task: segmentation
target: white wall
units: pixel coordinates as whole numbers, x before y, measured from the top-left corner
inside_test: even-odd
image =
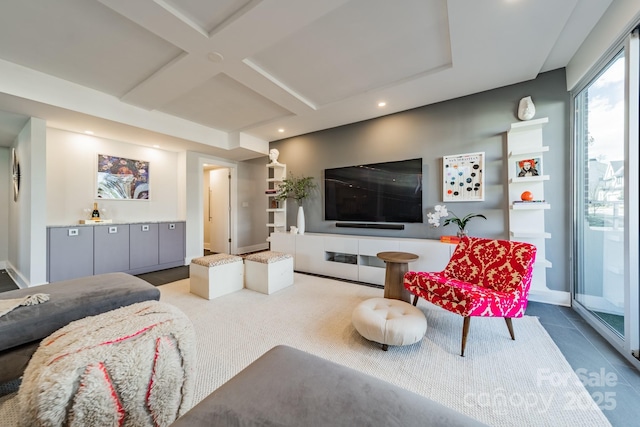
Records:
[[[81,219],[86,218],[83,209],[92,207],[93,202],[97,201],[100,209],[106,208],[105,218],[121,222],[140,221],[183,220],[179,205],[179,171],[184,169],[179,166],[179,157],[177,153],[49,128],[47,132],[47,143],[46,176],[48,185],[47,192],[47,225],[59,225],[76,224]],[[104,154],[148,161],[149,167],[150,200],[114,200],[96,199],[97,154]]]
[[[203,230],[204,234],[203,243],[203,247],[206,249],[210,249],[211,238],[210,235],[210,221],[209,217],[210,209],[210,171],[203,171],[203,187],[202,191],[203,203]]]
[[[13,202],[12,183],[11,176],[12,172],[11,165],[11,148],[0,148],[0,200],[6,200],[6,203],[0,203],[0,269],[6,268],[6,262],[8,258],[9,206]]]
[[[46,170],[46,124],[42,119],[31,118],[17,137],[14,145],[21,167],[21,178],[20,193],[16,203],[10,198],[9,208],[8,259],[6,268],[20,287],[24,287],[46,283],[46,201],[47,181],[44,177]]]
[[[252,223],[238,224],[237,216],[238,210],[238,180],[261,191],[262,187],[247,182],[244,171],[238,174],[238,163],[194,152],[175,153],[82,134],[74,133],[50,128],[47,132],[47,149],[46,174],[47,188],[46,225],[60,225],[75,224],[85,215],[83,209],[91,207],[93,202],[97,200],[100,208],[107,208],[106,218],[124,222],[135,221],[186,220],[186,264],[193,258],[201,256],[204,232],[203,221],[204,200],[203,195],[203,164],[208,163],[230,168],[232,176],[231,200],[232,212],[232,252],[238,253],[238,246],[266,246],[262,235],[257,236],[256,241],[244,240],[239,243],[236,237],[238,230],[259,228],[266,231],[264,220],[260,218],[258,227]],[[145,201],[95,199],[97,154],[107,154],[149,161],[151,201]],[[261,197],[258,202],[251,201],[250,206],[264,216],[264,211]],[[259,170],[264,171],[264,163]],[[248,215],[249,221],[254,215]]]
[[[236,239],[238,224],[237,220],[238,164],[235,162],[195,152],[185,152],[184,157],[184,195],[180,195],[185,198],[187,235],[186,239],[186,264],[194,258],[202,256],[204,229],[203,213],[205,201],[203,195],[204,188],[203,175],[203,169],[205,164],[229,167],[232,176],[231,185],[230,203],[232,208],[231,219],[232,253],[237,253],[238,243]]]
[[[582,44],[567,66],[566,71],[567,86],[568,90],[572,90],[589,71],[607,52],[617,41],[631,30],[631,26],[640,19],[640,2],[637,0],[615,0]]]
[[[31,119],[15,143],[23,166],[22,189],[18,203],[13,202],[10,184],[10,149],[0,149],[0,202],[0,226],[0,267],[6,267],[21,287],[42,284],[46,282],[46,226],[75,224],[86,215],[82,210],[92,207],[95,195],[97,154],[107,154],[150,161],[151,201],[98,200],[99,206],[108,209],[104,217],[124,222],[137,221],[186,220],[187,246],[186,265],[193,257],[202,256],[203,222],[203,178],[202,174],[204,162],[229,167],[232,175],[231,203],[232,209],[232,251],[266,247],[263,185],[256,185],[253,177],[257,171],[264,172],[264,161],[239,170],[236,162],[192,152],[175,153],[97,137],[48,128],[43,120]],[[243,223],[238,225],[238,181],[242,182],[244,207]],[[263,231],[256,236],[254,232],[242,233],[245,229]],[[239,232],[244,236],[239,243],[236,237]],[[264,176],[257,180],[262,184]]]

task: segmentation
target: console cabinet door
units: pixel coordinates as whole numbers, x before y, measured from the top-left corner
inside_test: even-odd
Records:
[[[185,253],[185,222],[164,222],[159,224],[159,263],[162,264],[180,261],[184,263]]]
[[[270,246],[270,250],[278,252],[282,252],[295,256],[296,252],[296,236],[295,234],[280,232],[275,232],[270,234],[269,240]]]
[[[99,274],[125,271],[129,270],[130,262],[130,256],[129,225],[103,225],[94,227],[94,274]]]
[[[151,266],[156,266],[159,262],[159,253],[158,246],[159,242],[158,224],[130,224],[130,270],[134,270]]]
[[[331,272],[327,272],[325,269],[325,256],[323,236],[307,234],[301,235],[295,235],[296,241],[295,270],[303,272],[331,275]]]
[[[82,227],[60,227],[48,228],[48,255],[47,278],[48,282],[54,282],[72,279],[80,277],[90,276],[94,274],[94,254],[93,250],[94,242],[94,231],[92,226],[86,226]]]

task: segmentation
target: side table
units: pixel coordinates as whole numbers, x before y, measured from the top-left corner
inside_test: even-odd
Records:
[[[412,253],[392,251],[393,252],[383,252],[377,253],[377,257],[385,261],[386,265],[384,293],[384,298],[396,299],[401,300],[406,302],[410,302],[410,292],[404,288],[403,283],[404,274],[408,271],[408,263],[417,260],[419,256]]]

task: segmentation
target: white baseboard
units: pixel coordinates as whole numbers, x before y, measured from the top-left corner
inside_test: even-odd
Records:
[[[238,247],[237,250],[237,254],[243,254],[247,253],[260,251],[269,249],[269,244],[267,243],[260,243],[262,244],[250,245],[252,246]]]
[[[571,305],[571,296],[569,292],[552,290],[548,289],[537,289],[531,288],[529,294],[529,301],[545,303],[570,307]]]
[[[28,282],[24,276],[17,271],[9,261],[5,261],[5,269],[14,282],[15,282],[20,289],[28,288],[29,286]]]

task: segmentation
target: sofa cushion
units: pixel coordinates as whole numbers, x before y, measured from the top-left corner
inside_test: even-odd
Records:
[[[19,298],[36,293],[45,293],[51,295],[48,302],[32,306],[18,307],[0,318],[0,351],[31,342],[40,340],[72,321],[88,316],[95,315],[121,307],[146,300],[159,300],[160,294],[158,289],[144,280],[125,273],[110,273],[101,275],[91,276],[34,287],[0,293],[0,299],[10,299]]]

